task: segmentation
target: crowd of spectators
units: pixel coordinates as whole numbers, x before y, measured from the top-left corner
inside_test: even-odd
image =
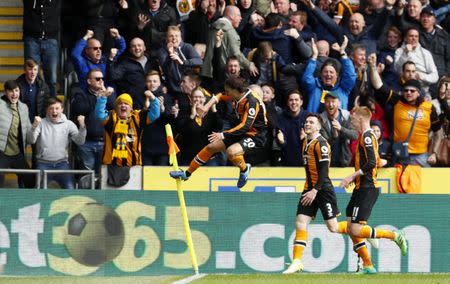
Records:
[[[311,112],[320,114],[324,124],[321,131],[333,149],[331,166],[343,167],[352,166],[355,146],[359,134],[349,122],[350,113],[355,105],[367,105],[373,113],[371,126],[379,139],[379,150],[383,166],[391,166],[397,162],[416,163],[424,167],[432,165],[449,166],[436,156],[436,133],[440,133],[439,139],[449,139],[450,67],[450,4],[442,0],[382,0],[352,1],[352,6],[343,0],[272,0],[198,0],[190,13],[178,11],[174,0],[83,0],[78,8],[62,1],[24,0],[24,73],[17,80],[5,82],[5,94],[1,99],[0,149],[1,167],[27,168],[24,156],[26,143],[33,144],[33,168],[54,167],[91,169],[100,174],[100,164],[129,165],[169,165],[163,125],[171,123],[181,151],[181,163],[186,165],[208,142],[208,134],[221,132],[235,126],[236,112],[231,101],[221,101],[205,115],[201,107],[224,90],[224,81],[231,77],[242,77],[246,83],[261,86],[259,94],[264,101],[268,127],[265,151],[255,163],[273,166],[301,166],[300,146],[305,136],[303,129],[304,117]],[[70,105],[71,113],[64,116],[62,103],[55,99],[57,92],[57,60],[61,47],[70,50],[68,59],[77,74],[80,86],[79,92],[64,94]],[[408,160],[397,160],[390,145],[405,140],[413,124],[412,133],[408,148]],[[223,153],[217,153],[209,164],[218,166],[228,165]],[[68,144],[70,140],[77,144],[72,152],[76,162],[69,167]],[[69,177],[61,181],[64,187],[74,187]],[[21,177],[19,185],[30,186],[30,181]],[[126,134],[115,124],[126,123]],[[63,18],[69,18],[80,25],[68,24]],[[47,138],[56,133],[59,140]],[[50,146],[52,153],[45,152]]]

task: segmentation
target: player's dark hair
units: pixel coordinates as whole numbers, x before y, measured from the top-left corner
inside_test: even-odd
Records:
[[[315,113],[311,113],[313,112],[309,113],[308,113],[305,118],[305,122],[306,120],[306,119],[310,117],[314,117],[317,118],[317,119],[321,125],[323,125],[323,121],[319,114]]]
[[[231,77],[230,77],[226,80],[224,85],[230,88],[238,91],[242,93],[243,92],[248,88],[246,87],[248,87],[243,78],[237,76],[233,76]]]

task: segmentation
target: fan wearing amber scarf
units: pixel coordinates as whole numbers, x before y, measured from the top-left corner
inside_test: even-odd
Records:
[[[160,106],[159,101],[150,91],[145,92],[146,100],[143,110],[133,110],[133,101],[130,95],[125,93],[116,98],[114,109],[108,112],[106,106],[107,97],[101,95],[97,100],[95,110],[96,117],[101,121],[105,129],[104,136],[103,163],[107,165],[112,164],[119,166],[133,166],[142,164],[141,145],[142,134],[145,126],[156,120],[160,115]]]

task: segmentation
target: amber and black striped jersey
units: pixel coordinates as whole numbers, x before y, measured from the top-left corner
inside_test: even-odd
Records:
[[[407,137],[412,124],[417,106],[409,104],[402,98],[401,94],[396,93],[394,90],[384,86],[375,93],[378,99],[383,105],[390,104],[393,106],[393,141],[398,142],[405,141]],[[434,106],[431,102],[424,101],[419,104],[418,113],[412,135],[408,144],[408,152],[411,154],[419,154],[426,153],[428,149],[429,139],[429,134],[430,130],[436,132],[441,128],[442,122]]]
[[[355,190],[359,189],[363,187],[377,187],[377,167],[380,163],[380,158],[378,152],[378,143],[374,134],[371,129],[367,129],[360,137],[357,147],[356,151],[355,160],[355,167],[356,171],[362,170],[363,175],[357,176],[355,180]]]
[[[311,140],[304,139],[303,144],[302,150],[303,156],[303,161],[305,169],[306,175],[306,180],[304,188],[305,191],[314,188],[317,190],[320,190],[324,188],[333,188],[331,181],[328,175],[329,174],[330,160],[331,156],[330,147],[327,141],[323,136],[320,135],[315,138]]]
[[[119,120],[114,110],[112,110],[107,118],[102,123],[104,126],[104,139],[103,164],[114,164],[120,166],[129,166],[140,165],[142,164],[141,153],[142,134],[146,124],[150,124],[150,120],[148,116],[148,110],[133,110],[128,120],[128,134],[126,138],[127,142],[126,144],[127,158],[122,158],[112,157],[113,148],[117,141],[118,137],[114,132],[114,129]]]
[[[224,131],[223,134],[225,138],[233,136],[247,136],[254,137],[260,133],[265,133],[267,127],[267,123],[266,112],[265,106],[261,98],[250,90],[249,90],[237,101],[233,99],[233,106],[234,110],[238,123],[230,129]],[[229,101],[232,97],[225,95],[220,95],[215,98],[224,101]]]

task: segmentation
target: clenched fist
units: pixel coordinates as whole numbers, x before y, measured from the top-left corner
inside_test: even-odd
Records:
[[[35,115],[34,120],[32,125],[34,129],[35,128],[39,126],[41,122],[41,117],[37,116],[36,117]]]
[[[81,115],[80,114],[77,118],[77,120],[79,124],[80,128],[85,128],[85,116]]]
[[[156,98],[154,94],[149,90],[146,90],[144,93],[144,94],[147,100],[148,99],[152,101]]]
[[[118,29],[114,28],[112,28],[108,31],[110,31],[110,34],[112,38],[116,39],[120,38],[120,35]]]
[[[109,56],[109,58],[111,61],[114,60],[114,59],[116,56],[118,52],[118,49],[116,48],[111,48]]]
[[[94,32],[91,30],[87,30],[86,34],[84,35],[83,39],[87,40],[93,37],[94,36]]]

